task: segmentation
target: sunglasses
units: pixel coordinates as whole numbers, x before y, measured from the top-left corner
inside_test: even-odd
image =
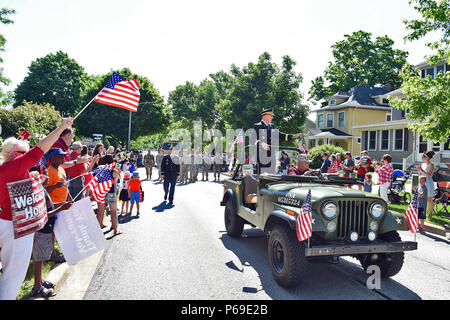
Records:
[[[28,151],[13,151],[21,154],[24,154]]]

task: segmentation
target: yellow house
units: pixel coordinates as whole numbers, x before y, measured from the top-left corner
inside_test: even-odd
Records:
[[[347,92],[339,92],[328,98],[328,106],[315,110],[316,116],[316,128],[308,131],[308,143],[310,148],[322,144],[331,144],[339,146],[353,154],[358,154],[361,152],[362,130],[354,127],[362,126],[374,123],[379,123],[388,121],[392,110],[388,100],[384,95],[390,90],[387,88],[380,88],[364,86],[356,86]]]

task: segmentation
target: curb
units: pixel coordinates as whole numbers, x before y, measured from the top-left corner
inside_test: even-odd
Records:
[[[425,231],[431,233],[436,234],[441,236],[446,237],[446,229],[443,227],[430,224],[426,223],[425,224]]]
[[[51,269],[45,278],[45,280],[47,280],[51,282],[57,287],[59,282],[63,279],[66,273],[69,268],[69,265],[65,262],[56,266],[55,268]],[[42,298],[30,297],[26,300],[50,300],[47,298]]]

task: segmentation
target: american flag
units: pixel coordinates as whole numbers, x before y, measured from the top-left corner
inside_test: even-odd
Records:
[[[244,143],[244,136],[242,128],[241,130],[237,136],[233,143],[233,146],[240,143]]]
[[[418,216],[418,193],[416,192],[413,197],[409,206],[405,214],[407,220],[409,225],[409,228],[412,233],[416,233],[418,230],[418,223],[419,225]]]
[[[102,168],[97,169],[92,172],[95,176],[89,183],[87,187],[95,201],[99,202],[101,204],[105,204],[105,197],[106,193],[108,193],[114,182],[114,179],[111,173],[111,169],[112,171],[117,164],[113,163]]]
[[[125,80],[116,73],[113,73],[105,87],[100,91],[94,99],[94,101],[99,103],[121,108],[135,112],[137,112],[137,108],[139,103],[140,95],[139,86],[138,82],[134,79],[127,81]]]
[[[301,242],[311,237],[312,233],[312,223],[311,200],[311,191],[310,189],[297,217],[296,224],[296,231],[298,240]]]
[[[300,147],[301,150],[303,154],[307,154],[307,150],[304,138],[304,135],[302,135],[302,143]]]

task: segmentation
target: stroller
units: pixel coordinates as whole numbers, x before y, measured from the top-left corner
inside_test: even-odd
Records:
[[[406,171],[404,172],[398,169],[393,171],[392,178],[392,182],[390,187],[388,190],[388,200],[392,203],[400,203],[409,204],[411,201],[411,194],[405,191],[405,185],[410,177],[410,172]]]

